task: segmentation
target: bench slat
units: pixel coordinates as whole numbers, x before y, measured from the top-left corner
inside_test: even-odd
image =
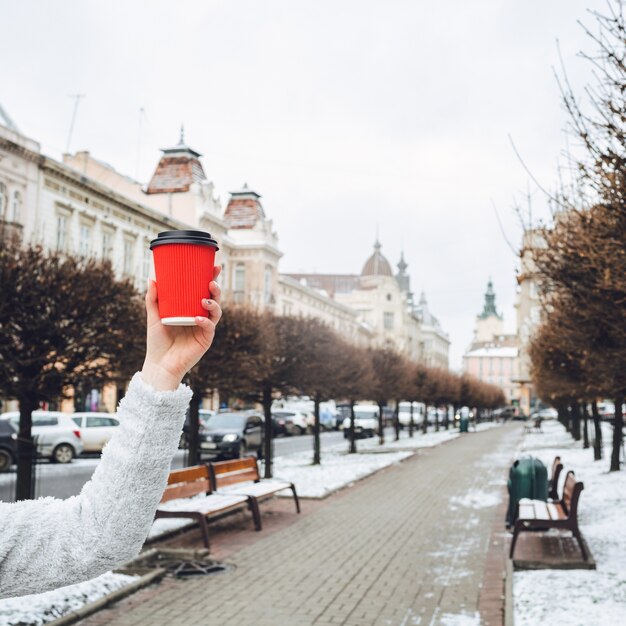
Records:
[[[195,466],[178,470],[171,471],[168,477],[168,485],[179,483],[191,482],[196,480],[209,479],[208,468],[204,465],[198,465],[200,466]]]
[[[204,480],[197,480],[191,483],[179,483],[167,486],[163,494],[161,502],[166,502],[175,499],[186,498],[201,494],[206,494],[211,492],[210,480],[206,479]]]
[[[567,516],[562,507],[558,504],[551,503],[547,503],[547,509],[551,520],[559,520],[566,519]]]

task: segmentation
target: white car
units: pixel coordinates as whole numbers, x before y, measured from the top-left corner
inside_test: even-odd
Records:
[[[72,419],[79,428],[84,446],[84,452],[91,452],[100,453],[111,438],[119,425],[119,420],[115,417],[108,413],[82,412],[77,412],[71,415]]]
[[[407,402],[400,402],[398,409],[398,419],[401,426],[407,428],[409,427],[411,419],[411,403]],[[422,423],[426,404],[418,402],[413,402],[413,421],[414,427]]]
[[[358,404],[354,406],[354,413],[355,417],[354,422],[355,438],[361,438],[372,437],[379,433],[379,410],[377,405],[366,405]],[[343,422],[343,428],[344,438],[348,439],[350,435],[350,417],[346,417]]]
[[[308,428],[308,423],[306,414],[300,411],[295,411],[284,409],[286,410],[272,410],[272,417],[284,420],[286,428],[287,434],[294,435],[301,435],[306,433]]]
[[[543,419],[541,420],[558,419],[558,412],[555,408],[548,407],[540,410],[531,414],[530,418],[533,419]]]
[[[58,412],[37,410],[32,413],[32,435],[36,440],[38,456],[49,459],[54,462],[61,463],[69,463],[83,452],[84,447],[80,431],[72,418],[73,414]],[[17,430],[19,426],[19,412],[15,411],[1,414],[0,419],[8,419]]]

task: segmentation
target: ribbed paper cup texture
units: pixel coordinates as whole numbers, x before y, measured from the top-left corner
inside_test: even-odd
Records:
[[[208,313],[201,305],[202,298],[210,298],[209,284],[213,278],[216,247],[181,243],[154,246],[153,253],[158,299],[159,314],[163,324],[176,325],[195,325],[194,318],[198,316],[208,317]]]

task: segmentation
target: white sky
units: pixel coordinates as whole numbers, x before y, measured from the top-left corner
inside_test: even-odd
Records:
[[[531,190],[534,218],[545,214],[545,202],[518,161],[507,138],[510,133],[534,175],[547,187],[555,185],[558,154],[563,150],[565,118],[552,68],[558,64],[557,37],[572,84],[579,88],[590,79],[590,67],[575,54],[590,45],[576,20],[590,21],[585,8],[605,8],[604,0],[487,0],[426,2],[415,0],[292,0],[66,1],[0,0],[0,102],[24,133],[40,142],[46,154],[60,159],[67,142],[73,103],[68,94],[83,93],[70,150],[86,149],[120,171],[147,182],[160,155],[159,148],[176,143],[181,122],[185,124],[187,144],[202,153],[205,170],[223,199],[245,181],[263,196],[265,211],[274,221],[284,255],[280,270],[359,273],[373,246],[377,225],[384,253],[394,267],[404,249],[415,293],[425,290],[431,309],[452,337],[451,364],[455,368],[471,338],[475,316],[481,311],[487,279],[493,276],[498,305],[513,330],[516,258],[503,239],[491,202],[497,207],[508,239],[518,247],[522,231],[512,206]],[[139,149],[139,108],[145,108]]]

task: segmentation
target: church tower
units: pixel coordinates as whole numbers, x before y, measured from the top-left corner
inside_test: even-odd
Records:
[[[491,278],[490,278],[487,285],[487,289],[484,295],[484,303],[482,312],[477,316],[474,334],[473,345],[489,343],[493,342],[498,337],[503,335],[504,331],[504,324],[502,315],[497,312],[495,301],[496,296]]]

